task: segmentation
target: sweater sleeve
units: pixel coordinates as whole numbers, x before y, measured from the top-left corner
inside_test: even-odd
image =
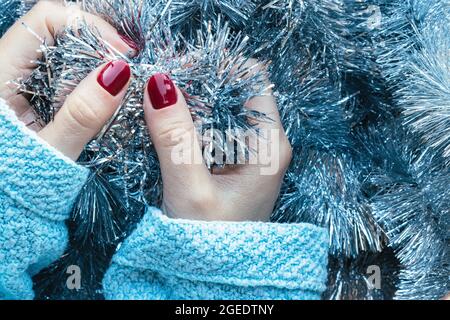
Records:
[[[143,219],[131,236],[124,241],[116,253],[103,281],[105,297],[109,299],[238,299],[320,299],[321,293],[325,290],[327,259],[328,236],[326,230],[310,224],[285,224],[254,222],[203,222],[168,218],[155,208],[148,208]]]
[[[67,231],[64,220],[68,218],[72,206],[88,175],[88,170],[77,165],[46,143],[19,121],[3,100],[0,99],[0,299],[30,299],[34,297],[31,277],[43,268],[47,266],[62,254],[67,244]]]

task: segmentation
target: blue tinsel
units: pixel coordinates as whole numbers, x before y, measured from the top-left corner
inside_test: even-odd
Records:
[[[294,160],[287,174],[273,220],[286,223],[304,221],[330,228],[330,267],[329,286],[323,298],[342,299],[438,299],[450,291],[449,249],[450,233],[450,16],[450,0],[252,0],[200,0],[192,1],[174,0],[168,11],[168,24],[188,41],[194,41],[197,29],[207,20],[228,19],[232,29],[248,34],[253,56],[271,61],[270,72],[284,125],[294,149]],[[123,195],[123,190],[106,180],[97,179],[81,194],[70,221],[71,244],[65,256],[34,278],[38,298],[101,298],[101,279],[115,248],[132,228],[142,213],[144,203]],[[107,1],[85,0],[88,10],[100,14],[140,46],[145,47],[145,38],[138,24],[129,23],[138,11],[134,1],[114,0]],[[0,35],[22,13],[26,11],[32,1],[0,0]],[[91,270],[87,285],[82,291],[72,292],[64,287],[65,266],[73,264],[84,265],[83,270]],[[366,279],[366,270],[368,265],[381,265],[384,283],[381,290],[368,287]],[[159,192],[156,181],[143,196],[150,203],[157,203]],[[101,192],[92,207],[91,190]],[[127,208],[132,208],[138,213],[127,217]],[[140,22],[148,26],[149,17],[142,16]],[[145,4],[159,5],[159,0],[147,0]],[[158,180],[158,173],[152,173],[151,181]],[[100,217],[92,223],[89,214]]]

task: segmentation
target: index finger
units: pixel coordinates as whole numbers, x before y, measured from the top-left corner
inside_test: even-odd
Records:
[[[67,27],[75,27],[84,21],[89,25],[96,27],[103,39],[116,49],[119,52],[125,55],[134,53],[133,49],[129,47],[114,28],[102,19],[94,15],[84,12],[76,5],[71,5],[65,6],[59,3],[47,1],[40,1],[24,16],[15,23],[0,40],[0,60],[4,67],[0,76],[0,85],[16,78],[27,76],[35,67],[34,61],[42,57],[38,50],[44,39],[48,45],[53,45],[55,36]]]

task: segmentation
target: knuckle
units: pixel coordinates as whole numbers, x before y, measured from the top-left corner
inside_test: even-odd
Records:
[[[181,144],[184,144],[188,146],[192,144],[195,138],[194,133],[195,131],[193,123],[187,123],[180,121],[176,121],[166,125],[162,131],[157,134],[157,138],[159,143],[162,147],[171,148]]]
[[[69,119],[73,124],[85,129],[92,130],[97,130],[101,125],[97,115],[93,109],[91,103],[87,101],[85,97],[81,95],[74,95],[69,97],[66,101],[68,105],[67,108],[67,113],[70,119]]]

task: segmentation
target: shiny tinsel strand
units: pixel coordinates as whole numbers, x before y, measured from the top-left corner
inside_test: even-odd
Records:
[[[213,129],[223,132],[236,130],[256,132],[248,119],[260,119],[266,121],[264,115],[246,108],[245,103],[253,97],[269,94],[271,86],[266,84],[266,62],[253,63],[247,57],[247,37],[239,32],[233,33],[226,22],[219,17],[216,21],[206,22],[198,29],[196,39],[189,43],[181,37],[174,36],[167,24],[157,22],[162,18],[149,6],[142,7],[133,14],[135,7],[124,7],[114,11],[119,15],[131,16],[132,20],[145,15],[142,20],[134,21],[137,26],[134,30],[127,27],[132,21],[122,20],[122,32],[133,41],[137,39],[139,52],[134,58],[122,55],[100,37],[96,29],[83,24],[76,30],[68,29],[57,36],[55,46],[50,46],[43,40],[40,50],[43,55],[42,61],[36,61],[37,68],[28,79],[18,79],[17,83],[19,91],[27,93],[41,126],[50,122],[61,107],[65,99],[89,72],[104,63],[118,59],[129,61],[133,76],[129,89],[117,113],[110,122],[86,148],[78,161],[91,169],[91,176],[80,194],[72,212],[69,224],[72,246],[66,255],[81,254],[84,248],[92,248],[107,261],[110,255],[110,248],[123,240],[143,214],[145,205],[160,205],[161,183],[158,161],[147,131],[143,113],[143,89],[148,78],[156,72],[169,74],[181,89],[191,110],[193,118],[201,134]],[[205,161],[209,167],[217,165],[214,158],[206,156],[216,150],[221,150],[226,156],[231,150],[227,149],[229,141],[204,139]],[[84,264],[95,266],[91,250],[87,249]],[[148,17],[153,17],[152,29],[141,28],[140,25],[148,25]],[[234,136],[239,146],[245,146],[238,136]],[[99,15],[104,7],[100,5],[94,8]],[[51,270],[60,270],[62,266],[55,264]]]
[[[287,47],[278,59],[274,60],[271,68],[272,80],[277,86],[276,95],[283,123],[294,150],[294,159],[286,177],[279,208],[272,219],[279,222],[308,222],[327,227],[330,231],[331,253],[353,257],[364,251],[380,251],[382,247],[382,231],[375,221],[370,208],[360,191],[360,187],[357,181],[357,170],[351,162],[352,147],[351,128],[346,112],[346,104],[353,97],[344,96],[319,58],[319,54],[313,53],[307,47],[302,51]]]
[[[172,5],[172,0],[150,0],[146,1],[138,0],[106,0],[102,1],[94,0],[79,0],[81,7],[86,11],[100,16],[116,28],[121,35],[135,47],[139,50],[144,50],[150,34],[154,29],[160,20],[167,17],[167,9]]]
[[[418,133],[418,148],[426,144],[424,151],[435,154],[437,158],[435,166],[449,165],[448,158],[450,154],[450,136],[448,130],[448,107],[450,99],[450,88],[448,87],[450,70],[450,56],[448,52],[450,45],[448,34],[450,4],[449,0],[441,1],[429,1],[425,2],[413,0],[393,5],[388,16],[385,20],[387,26],[379,32],[380,42],[377,61],[384,77],[388,83],[391,92],[397,107],[403,111],[402,121],[413,131]],[[445,163],[439,163],[439,156],[444,156]]]
[[[361,139],[367,157],[371,159],[372,163],[366,176],[364,190],[368,194],[377,220],[387,232],[389,246],[393,249],[402,267],[399,273],[399,283],[396,298],[401,299],[439,299],[448,291],[449,279],[448,265],[449,243],[450,193],[448,187],[449,171],[433,172],[433,161],[417,151],[413,136],[395,122],[385,122],[383,127],[369,127]],[[419,286],[412,286],[414,281],[421,282]]]
[[[277,29],[279,34],[276,38],[280,39],[281,47],[293,38],[298,43],[307,43],[318,52],[324,50],[330,62],[334,60],[336,72],[362,70],[370,72],[373,67],[372,61],[373,45],[370,35],[381,26],[381,13],[378,1],[372,0],[355,1],[335,0],[269,0],[264,5],[266,26]]]
[[[365,138],[365,144],[378,135],[377,141],[372,144],[373,152],[384,157],[381,167],[372,173],[370,179],[375,182],[377,193],[373,199],[373,207],[379,221],[386,228],[390,243],[402,265],[402,269],[399,276],[399,289],[395,298],[402,299],[441,299],[449,290],[450,274],[449,267],[450,193],[448,187],[450,176],[448,150],[450,145],[448,127],[448,107],[450,103],[450,90],[448,86],[450,69],[448,28],[450,1],[414,1],[396,3],[387,21],[387,27],[380,33],[383,40],[378,61],[392,92],[394,103],[402,114],[400,118],[394,121],[403,123],[408,132],[395,128],[399,125],[386,124],[370,131],[369,139]]]
[[[285,180],[273,220],[280,222],[311,222],[328,228],[330,236],[329,286],[323,297],[327,299],[388,299],[397,288],[395,297],[401,299],[442,298],[449,290],[449,211],[450,205],[448,159],[448,29],[443,21],[449,21],[449,0],[263,0],[259,1],[215,0],[182,1],[172,0],[79,0],[84,9],[101,16],[114,26],[139,51],[135,57],[121,56],[92,29],[84,26],[75,32],[68,30],[60,35],[55,46],[49,47],[44,41],[41,47],[44,57],[31,77],[17,82],[20,90],[27,92],[41,122],[49,123],[65,98],[91,70],[103,63],[119,58],[127,60],[132,67],[133,77],[129,92],[116,116],[88,146],[80,159],[81,163],[92,169],[92,175],[80,195],[69,222],[70,246],[63,258],[35,277],[35,286],[40,298],[101,298],[101,278],[117,245],[130,233],[148,205],[159,205],[161,194],[159,165],[143,120],[142,89],[147,78],[154,72],[167,72],[183,90],[199,130],[239,128],[251,130],[246,119],[254,117],[264,120],[264,116],[242,108],[246,101],[255,95],[266,94],[271,86],[259,85],[267,76],[275,85],[274,92],[288,136],[294,147],[294,158]],[[81,265],[89,275],[89,289],[74,293],[65,289],[66,267],[71,264]],[[382,290],[374,290],[368,280],[367,265],[379,265],[382,271]],[[205,150],[225,148],[219,140],[205,140],[203,146]],[[0,26],[10,24],[17,11],[8,9],[8,15],[0,15]],[[28,1],[2,0],[1,4],[24,6]],[[260,58],[260,65],[250,68],[248,57]],[[208,166],[217,165],[207,157]]]
[[[438,217],[447,217],[450,213],[449,209],[448,176],[442,181],[432,179],[433,185],[417,185],[399,184],[390,186],[372,200],[380,222],[389,230],[388,235],[391,245],[395,250],[398,258],[403,267],[400,273],[400,279],[399,290],[396,297],[400,299],[438,299],[444,297],[449,290],[449,279],[450,271],[448,263],[449,259],[449,249],[448,230],[441,230],[447,224]],[[427,192],[427,188],[432,188],[436,191],[444,192],[445,202],[441,199],[437,199]],[[436,190],[436,185],[447,188],[446,190]],[[436,203],[429,202],[435,200]]]
[[[21,16],[28,12],[31,8],[38,0],[0,0],[0,36],[2,36],[7,30],[15,21],[17,19]]]
[[[375,252],[383,250],[385,238],[383,231],[373,215],[369,203],[361,192],[361,187],[357,176],[353,176],[358,172],[352,160],[349,156],[327,153],[311,149],[296,150],[293,163],[287,173],[283,188],[279,207],[272,219],[276,221],[291,222],[307,222],[326,227],[330,232],[330,253],[337,256],[341,255],[349,257],[355,257],[360,254],[368,251]]]
[[[33,277],[34,287],[33,287],[37,300],[80,300],[91,299],[100,300],[104,299],[102,291],[102,284],[103,276],[109,266],[111,258],[115,251],[115,246],[111,245],[107,247],[107,254],[104,250],[98,251],[96,247],[85,245],[80,247],[72,242],[70,242],[68,251],[64,253],[58,261],[52,264]],[[73,268],[78,268],[82,275],[81,284],[80,288],[68,286],[68,284],[75,285],[69,277],[74,270]]]
[[[329,264],[328,285],[327,289],[323,294],[323,299],[340,300],[355,300],[359,299],[370,300],[390,300],[395,294],[397,290],[398,282],[399,264],[392,249],[387,248],[378,253],[364,253],[355,258],[329,256]]]
[[[204,21],[209,21],[217,19],[217,16],[222,15],[235,26],[243,26],[255,10],[257,5],[255,0],[192,0],[186,1],[174,0],[170,8],[170,21],[171,25],[179,28],[183,26],[191,29],[196,27]]]
[[[432,147],[437,153],[445,158],[446,167],[450,166],[450,37],[450,16],[440,11],[427,19],[433,19],[419,32],[417,45],[419,48],[412,53],[411,58],[404,71],[407,76],[402,82],[403,86],[398,88],[396,95],[399,104],[404,110],[404,121],[412,130],[421,136],[421,142]],[[450,3],[446,9],[450,11]]]
[[[120,58],[128,60],[133,70],[133,80],[120,110],[113,120],[86,149],[81,162],[99,172],[101,168],[108,168],[108,172],[119,163],[126,166],[121,169],[116,168],[125,180],[135,181],[135,177],[142,179],[155,170],[155,163],[149,163],[145,167],[147,156],[153,152],[144,120],[142,107],[143,95],[142,91],[148,78],[156,72],[169,74],[183,91],[194,119],[203,133],[210,129],[216,129],[222,132],[235,129],[254,130],[248,119],[264,118],[262,114],[245,108],[245,103],[253,97],[268,94],[270,86],[265,85],[265,63],[257,65],[251,63],[245,56],[247,38],[238,34],[231,34],[226,22],[222,26],[219,18],[217,26],[209,23],[199,30],[196,43],[188,44],[179,39],[172,37],[170,30],[154,29],[151,37],[146,42],[146,46],[138,57],[131,60],[115,51],[110,45],[100,39],[96,33],[85,27],[75,33],[69,30],[58,38],[56,47],[49,47],[43,44],[44,59],[29,79],[19,83],[19,89],[23,92],[32,93],[31,102],[41,122],[48,123],[61,106],[65,98],[88,73],[102,63]],[[226,145],[215,141],[216,145],[211,146],[211,142],[205,141],[205,147],[226,152]],[[147,183],[139,180],[138,184],[123,186],[123,190],[141,189]],[[142,197],[138,201],[145,203],[148,198]],[[207,166],[214,166],[213,162],[208,162]]]
[[[276,95],[282,121],[288,137],[294,148],[301,147],[312,147],[324,150],[349,150],[351,145],[350,140],[350,126],[345,109],[346,102],[352,98],[343,94],[324,65],[320,58],[320,54],[313,52],[308,48],[303,48],[299,50],[298,46],[291,46],[285,48],[282,54],[274,60],[270,69],[271,79],[274,83],[276,88]]]

